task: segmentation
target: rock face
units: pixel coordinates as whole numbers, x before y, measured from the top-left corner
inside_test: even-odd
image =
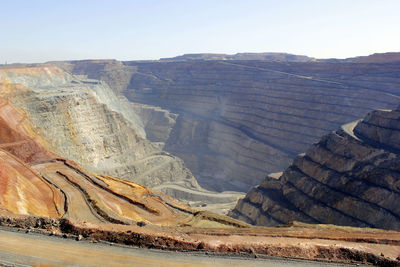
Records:
[[[26,232],[33,231],[66,237],[76,237],[76,240],[89,239],[142,247],[188,251],[212,251],[222,253],[245,253],[251,255],[260,255],[340,261],[346,261],[394,266],[398,264],[400,233],[391,231],[353,229],[322,225],[314,226],[297,224],[292,226],[276,228],[253,227],[243,222],[224,216],[193,209],[162,194],[135,183],[104,175],[95,174],[86,170],[74,162],[48,150],[52,147],[35,131],[41,130],[33,125],[28,113],[14,106],[3,96],[22,91],[28,94],[30,90],[20,84],[10,83],[1,78],[0,90],[0,225],[10,227],[24,228]],[[2,250],[8,254],[17,253],[21,258],[35,256],[35,263],[48,263],[49,259],[44,256],[38,257],[32,254],[26,254],[26,243],[35,244],[39,241],[28,238],[11,236],[2,238],[11,250]],[[54,246],[59,246],[58,251],[65,253],[65,245],[57,241],[40,247],[54,252]],[[294,238],[300,242],[296,245],[292,244]],[[137,256],[131,261],[137,263]],[[125,256],[122,264],[126,264]]]
[[[72,76],[53,66],[40,66],[28,68],[6,69],[0,70],[3,88],[11,87],[1,92],[10,99],[13,104],[22,108],[27,112],[40,135],[51,144],[52,149],[61,155],[78,162],[91,171],[119,177],[153,187],[161,184],[170,183],[178,184],[184,188],[200,189],[195,179],[180,159],[161,150],[159,146],[145,139],[145,130],[143,124],[127,101],[117,97],[114,93],[106,84],[96,80],[84,79]]]
[[[0,210],[7,210],[14,213],[23,214],[35,214],[41,216],[51,216],[56,217],[59,215],[57,211],[57,205],[61,204],[62,196],[58,192],[50,187],[46,183],[41,177],[31,170],[28,164],[39,161],[49,160],[57,156],[46,148],[48,145],[39,135],[35,134],[34,129],[30,123],[29,118],[26,113],[12,106],[7,99],[0,97]],[[11,86],[6,89],[13,89]],[[29,200],[35,199],[34,202]]]
[[[258,186],[253,188],[237,205],[230,213],[232,217],[241,219],[253,224],[270,226],[287,223],[293,221],[380,228],[400,230],[400,208],[398,204],[400,199],[400,107],[395,110],[377,110],[369,113],[363,120],[345,125],[338,130],[325,136],[317,143],[311,146],[306,153],[297,157],[293,162],[283,173],[279,179],[268,177]]]
[[[193,210],[187,206],[174,200],[159,192],[155,192],[141,185],[105,175],[97,175],[86,170],[74,162],[49,151],[50,145],[36,133],[28,114],[22,110],[15,107],[5,98],[0,96],[0,216],[7,215],[10,223],[14,217],[29,216],[39,216],[52,218],[54,223],[59,218],[68,219],[76,223],[85,222],[93,224],[100,223],[104,225],[133,225],[144,226],[148,224],[160,226],[178,226],[183,225],[197,227],[247,227],[244,223],[233,220],[229,217]],[[2,79],[0,86],[0,95],[7,94],[7,90],[17,91],[19,86],[7,83]],[[40,227],[42,222],[51,220],[42,218],[41,223],[35,223],[36,227]]]
[[[49,151],[50,145],[35,131],[39,129],[33,126],[28,113],[14,106],[3,96],[12,92],[29,91],[25,86],[6,82],[2,78],[0,85],[0,224],[4,226],[22,228],[27,232],[34,231],[67,237],[75,237],[77,241],[84,239],[99,240],[127,245],[163,249],[189,251],[212,251],[222,253],[245,253],[251,255],[259,255],[331,260],[369,262],[378,265],[396,266],[399,248],[400,233],[392,231],[352,229],[329,226],[321,226],[297,225],[293,227],[271,228],[254,227],[229,217],[192,209],[162,194],[135,183],[113,177],[91,173],[74,162]],[[36,244],[41,241],[22,237],[10,236],[1,238],[10,250],[1,250],[7,254],[14,254],[17,250],[19,265],[21,258],[35,256],[35,263],[49,263],[49,258],[26,253],[26,244]],[[60,244],[60,240],[41,245],[42,250],[50,250],[53,256],[55,246],[59,246],[59,253],[66,253],[65,244]],[[297,246],[293,246],[293,237],[300,242]],[[138,260],[135,256],[132,262],[137,265]],[[122,263],[126,265],[126,256]],[[97,251],[94,256],[98,259]],[[65,264],[78,264],[74,262]]]
[[[145,131],[148,139],[159,143],[164,147],[166,142],[170,137],[171,132],[175,125],[178,115],[167,110],[162,109],[158,107],[140,104],[131,102],[131,106],[135,113],[141,118],[143,125]]]
[[[164,61],[144,62],[87,61],[62,62],[57,64],[75,74],[86,74],[91,78],[104,80],[108,84],[113,85],[132,102],[146,105],[145,111],[136,111],[146,122],[146,130],[149,140],[165,143],[165,150],[182,158],[202,186],[216,191],[233,190],[246,192],[254,185],[260,184],[266,173],[281,171],[289,165],[292,158],[305,151],[307,147],[324,135],[346,123],[360,118],[373,109],[384,108],[394,108],[399,101],[400,63],[373,64],[314,62],[273,62],[266,60],[206,60],[172,59]],[[158,108],[169,111],[169,115],[159,113]]]

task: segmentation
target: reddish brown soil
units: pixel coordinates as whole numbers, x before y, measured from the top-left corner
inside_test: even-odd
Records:
[[[398,258],[400,254],[400,233],[392,231],[327,226],[297,225],[279,228],[271,228],[251,227],[247,229],[196,229],[195,234],[192,227],[167,227],[126,225],[96,224],[83,222],[79,223],[64,219],[60,220],[40,217],[12,216],[8,213],[1,213],[0,225],[28,228],[32,227],[45,232],[55,231],[59,234],[76,236],[81,235],[86,238],[142,247],[189,251],[211,251],[225,253],[262,255],[295,258],[341,262],[352,262],[367,263],[382,266],[400,266]],[[363,239],[364,233],[369,238]],[[299,237],[300,232],[304,237]]]

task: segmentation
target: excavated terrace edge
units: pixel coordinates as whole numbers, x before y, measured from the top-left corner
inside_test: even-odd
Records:
[[[206,253],[211,252],[217,255],[222,255],[262,257],[277,257],[310,260],[326,262],[349,263],[358,263],[371,264],[379,266],[400,266],[400,257],[394,260],[359,250],[342,247],[330,247],[315,245],[312,249],[299,247],[294,245],[286,246],[275,245],[259,246],[251,246],[240,244],[229,247],[223,244],[216,246],[212,246],[202,241],[187,241],[177,238],[160,228],[156,228],[153,234],[147,233],[140,228],[144,225],[132,226],[126,231],[111,229],[102,229],[93,225],[84,223],[78,223],[65,219],[60,219],[45,217],[13,215],[9,214],[0,214],[0,226],[23,229],[27,232],[33,231],[37,233],[61,236],[65,238],[88,239],[95,243],[100,241],[113,243],[123,245],[175,251],[200,252]],[[203,235],[208,235],[205,228]],[[311,236],[307,239],[313,239]],[[233,230],[232,234],[236,234]]]

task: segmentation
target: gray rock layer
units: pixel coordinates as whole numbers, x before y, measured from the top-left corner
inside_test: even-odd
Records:
[[[400,164],[399,142],[400,132],[400,110],[390,111],[377,110],[370,113],[361,121],[343,126],[342,128],[325,136],[317,143],[311,146],[305,154],[297,157],[293,162],[283,173],[279,179],[268,177],[259,185],[250,190],[244,199],[239,200],[234,210],[230,211],[230,216],[246,221],[253,224],[272,226],[295,221],[365,227],[371,227],[400,230]]]
[[[139,113],[145,116],[147,134],[152,141],[161,141],[165,143],[165,150],[182,158],[198,180],[201,185],[211,190],[236,190],[247,192],[251,187],[260,183],[267,173],[278,172],[287,167],[294,156],[305,151],[307,147],[326,134],[343,124],[358,119],[371,110],[382,108],[394,108],[399,101],[400,63],[376,64],[332,63],[310,62],[283,62],[223,60],[205,60],[136,62],[96,61],[79,61],[63,63],[75,74],[84,74],[91,78],[100,79],[115,87],[132,102],[158,107],[178,115],[169,123],[165,121],[159,126],[160,116],[149,116],[146,112]],[[167,133],[162,137],[161,132]]]
[[[13,82],[25,85],[29,90],[14,93],[9,98],[15,105],[20,107],[28,113],[38,131],[52,146],[55,152],[69,159],[76,161],[88,170],[129,180],[151,187],[169,183],[180,184],[183,188],[200,189],[195,178],[185,166],[182,160],[162,150],[159,146],[145,139],[145,131],[143,123],[136,114],[130,103],[117,95],[104,82],[73,76],[52,67],[48,69],[42,65],[36,68],[18,71],[0,72],[0,76],[6,77]],[[38,76],[43,70],[47,71]]]

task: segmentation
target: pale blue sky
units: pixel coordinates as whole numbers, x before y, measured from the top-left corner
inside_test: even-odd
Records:
[[[400,51],[400,0],[277,0],[273,1],[241,0],[147,0],[139,1],[115,0],[111,1],[91,0],[70,1],[38,0],[0,0],[1,13],[0,56],[0,64],[18,62],[41,62],[54,60],[112,58],[121,60],[154,59],[179,55],[186,53],[201,53],[274,52],[285,52],[323,58],[335,57],[340,58],[370,54],[376,52]]]

